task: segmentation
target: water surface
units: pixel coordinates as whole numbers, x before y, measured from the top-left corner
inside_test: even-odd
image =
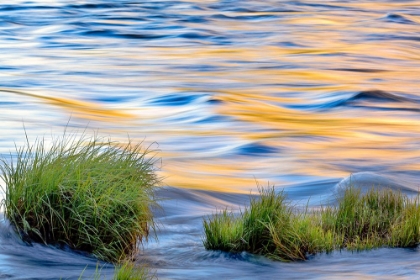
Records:
[[[256,181],[285,189],[293,203],[305,205],[309,197],[311,207],[329,202],[336,189],[335,185],[353,173],[366,186],[379,181],[394,188],[415,191],[419,189],[420,99],[419,80],[420,56],[420,2],[381,0],[253,1],[249,0],[159,1],[94,0],[76,1],[19,0],[0,6],[0,153],[5,154],[24,141],[24,127],[30,138],[63,134],[64,129],[94,131],[118,141],[127,141],[127,136],[156,150],[162,161],[160,173],[167,188],[158,193],[172,199],[163,203],[164,213],[156,214],[162,224],[158,243],[146,244],[141,260],[148,263],[161,279],[210,278],[320,278],[411,278],[418,274],[416,264],[420,259],[417,250],[385,249],[355,254],[344,252],[318,256],[306,262],[281,264],[246,254],[236,255],[205,251],[202,246],[201,218],[215,211],[216,207],[237,207],[246,203],[249,192],[256,190]],[[39,279],[76,278],[86,264],[97,264],[94,260],[52,248],[36,247],[38,258],[32,248],[0,235],[0,275],[13,279]],[[35,276],[29,271],[44,271],[43,276]],[[54,263],[47,262],[48,256],[54,256]]]

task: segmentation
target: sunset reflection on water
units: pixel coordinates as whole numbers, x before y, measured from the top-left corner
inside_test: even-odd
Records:
[[[245,1],[240,8],[230,5],[220,6],[218,1],[190,1],[164,5],[154,14],[139,7],[103,8],[98,16],[92,15],[82,20],[73,16],[88,12],[89,7],[81,3],[54,10],[62,4],[55,5],[36,22],[19,10],[7,14],[0,29],[5,34],[0,48],[3,65],[0,74],[4,82],[1,88],[0,114],[3,134],[1,152],[7,152],[15,142],[22,141],[23,124],[30,135],[60,134],[68,122],[70,127],[89,128],[117,140],[126,141],[128,134],[132,140],[141,141],[157,150],[162,162],[161,174],[165,185],[230,192],[247,192],[256,186],[256,180],[286,187],[307,180],[339,179],[353,172],[370,171],[390,173],[401,172],[416,174],[419,170],[419,111],[420,93],[418,87],[420,16],[409,2],[382,3],[329,1],[322,6],[303,1],[283,4],[273,1],[262,4]],[[69,13],[57,17],[64,9]],[[34,5],[32,9],[36,11],[42,7]]]

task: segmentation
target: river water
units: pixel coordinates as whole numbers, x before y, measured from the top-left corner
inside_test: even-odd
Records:
[[[349,181],[362,187],[384,185],[408,191],[417,191],[420,186],[420,0],[306,0],[296,1],[264,0],[107,1],[103,0],[14,0],[0,6],[0,153],[6,154],[24,142],[26,131],[30,139],[62,134],[64,130],[96,132],[118,141],[127,141],[127,137],[156,151],[163,187],[158,192],[164,210],[155,214],[160,224],[159,241],[146,244],[138,260],[148,265],[160,279],[305,279],[328,279],[419,278],[419,250],[383,249],[359,253],[343,252],[316,256],[308,261],[284,264],[247,254],[234,255],[203,250],[202,218],[224,207],[237,208],[247,203],[249,194],[259,185],[275,185],[279,191],[284,188],[293,204],[316,206],[330,202],[337,187]],[[0,228],[0,279],[77,279],[84,268],[86,277],[95,270],[96,261],[87,256],[40,245],[28,246],[20,242],[4,221]],[[112,266],[100,263],[104,276],[112,276]]]

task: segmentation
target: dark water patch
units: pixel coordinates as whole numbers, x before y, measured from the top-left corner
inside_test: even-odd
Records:
[[[209,39],[209,35],[210,37],[211,35],[205,33],[193,32],[188,32],[178,35],[178,37],[188,39]]]
[[[258,15],[234,16],[230,16],[222,14],[219,14],[211,16],[211,18],[220,20],[225,20],[244,21],[256,21],[269,20],[278,18],[277,16],[273,15]]]
[[[419,24],[409,19],[405,16],[401,14],[393,13],[389,13],[385,16],[380,19],[386,22],[398,23],[407,24]]]
[[[370,40],[377,41],[416,41],[414,42],[420,41],[420,36],[412,35],[407,35],[387,34],[383,34],[373,33],[368,35],[368,39]]]
[[[167,37],[167,35],[148,34],[134,33],[127,33],[125,34],[116,34],[115,38],[116,37],[128,39],[161,39]]]
[[[3,70],[17,70],[20,68],[9,66],[0,66],[0,71]]]
[[[282,46],[282,47],[295,48],[304,48],[308,46],[291,41],[282,41],[280,42],[275,43],[275,45]],[[290,65],[290,67],[295,67],[297,66]]]
[[[404,112],[420,112],[420,108],[418,108],[419,102],[415,96],[407,97],[379,90],[371,90],[367,91],[363,91],[348,97],[349,93],[342,93],[345,97],[334,98],[324,102],[318,102],[303,104],[297,104],[285,105],[286,108],[301,110],[318,111],[326,111],[334,109],[342,110],[342,107],[355,108],[366,110],[371,110],[387,112],[397,111]],[[406,96],[410,96],[409,94],[405,94]]]
[[[410,99],[390,93],[385,91],[379,90],[365,90],[367,91],[362,91],[350,98],[349,101],[364,100],[374,101],[391,102],[406,102],[411,101]]]
[[[188,16],[188,17],[176,20],[178,21],[176,22],[189,23],[208,23],[211,21],[205,17],[201,16]]]
[[[134,99],[134,97],[132,96],[124,96],[117,95],[113,96],[105,96],[97,98],[90,99],[93,101],[109,103],[113,103],[126,102]]]
[[[335,5],[316,3],[312,2],[293,1],[293,6],[302,7],[307,7],[316,8],[317,11],[334,10],[354,10],[350,7],[341,5]]]
[[[190,94],[186,94],[180,95],[182,94],[178,94],[176,95],[166,95],[162,96],[152,99],[151,104],[165,106],[181,106],[190,104],[194,102],[203,97],[203,95]]]
[[[276,148],[272,147],[259,143],[251,143],[249,144],[243,145],[235,149],[235,153],[239,155],[248,156],[268,155],[270,154],[277,153],[280,151]]]
[[[335,68],[330,70],[339,71],[355,72],[366,73],[375,73],[388,72],[388,70],[374,69],[352,68]]]
[[[215,98],[211,98],[207,100],[207,103],[216,105],[224,103],[223,102],[223,101],[219,99]]]
[[[397,111],[420,112],[420,108],[417,107],[418,102],[417,97],[408,94],[404,94],[405,96],[395,94],[380,90],[367,90],[354,94],[347,92],[342,92],[336,97],[329,97],[327,101],[321,102],[309,102],[305,104],[295,104],[285,105],[286,108],[301,110],[318,111],[326,111],[343,107],[361,108],[362,109],[379,111]]]
[[[152,14],[154,15],[149,15],[148,14],[147,19],[153,21],[159,20],[156,22],[161,22],[168,21],[182,17],[183,16],[178,15],[160,14]]]
[[[148,17],[141,16],[137,17],[126,15],[125,16],[123,12],[121,15],[117,14],[107,14],[107,15],[102,17],[103,19],[108,20],[116,21],[129,22],[135,22],[139,23],[146,22],[150,21],[146,18]],[[73,23],[82,26],[86,25],[84,22],[76,21]]]
[[[80,34],[85,36],[102,37],[108,37],[126,39],[160,39],[166,37],[167,35],[148,34],[144,33],[121,33],[111,30],[88,30],[90,31],[85,31]]]
[[[78,4],[74,4],[66,5],[66,8],[75,9],[107,9],[122,8],[126,7],[130,5],[129,3],[120,3],[116,2],[112,3],[113,2],[109,3],[100,3],[92,4],[94,3]]]
[[[417,41],[420,41],[420,36],[395,36],[394,40],[395,39],[400,40]]]
[[[315,109],[330,109],[343,106],[348,106],[369,108],[373,108],[384,110],[402,110],[415,111],[418,109],[411,107],[404,107],[400,106],[390,107],[384,107],[380,104],[394,103],[411,104],[415,104],[418,102],[416,100],[381,90],[366,90],[355,94],[349,97],[342,98],[327,102],[319,104],[309,107],[308,105],[301,107],[306,109],[310,108]]]
[[[276,7],[267,7],[265,8],[257,11],[255,12],[260,12],[277,13],[298,13],[302,11],[297,9],[284,8],[284,9]]]

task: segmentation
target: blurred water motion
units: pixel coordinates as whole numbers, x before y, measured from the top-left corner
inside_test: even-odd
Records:
[[[374,172],[396,182],[403,181],[406,188],[417,189],[419,185],[420,103],[419,75],[420,63],[420,1],[361,1],[357,0],[299,1],[236,1],[218,0],[196,1],[106,1],[102,0],[70,1],[34,0],[0,4],[0,132],[0,153],[5,153],[24,140],[23,126],[30,137],[62,133],[67,125],[72,130],[89,128],[117,140],[144,141],[146,146],[159,150],[158,157],[162,157],[161,175],[165,184],[173,187],[230,193],[248,193],[256,188],[256,181],[286,187],[292,199],[320,196],[331,191],[342,178],[358,172]],[[209,210],[200,203],[197,208]]]
[[[59,2],[35,1],[0,6],[1,97],[0,110],[3,131],[1,151],[5,153],[22,135],[22,122],[30,134],[58,133],[71,117],[70,126],[98,128],[102,133],[122,138],[128,133],[131,138],[158,142],[164,164],[162,170],[166,184],[181,187],[243,192],[255,187],[255,179],[281,185],[287,185],[307,176],[337,178],[359,171],[418,172],[419,109],[418,68],[420,64],[420,13],[413,1],[384,1],[377,3],[354,1],[329,1],[325,3],[306,1],[267,1],[263,3],[252,1],[146,1],[142,3],[119,1],[111,3],[100,1]]]

